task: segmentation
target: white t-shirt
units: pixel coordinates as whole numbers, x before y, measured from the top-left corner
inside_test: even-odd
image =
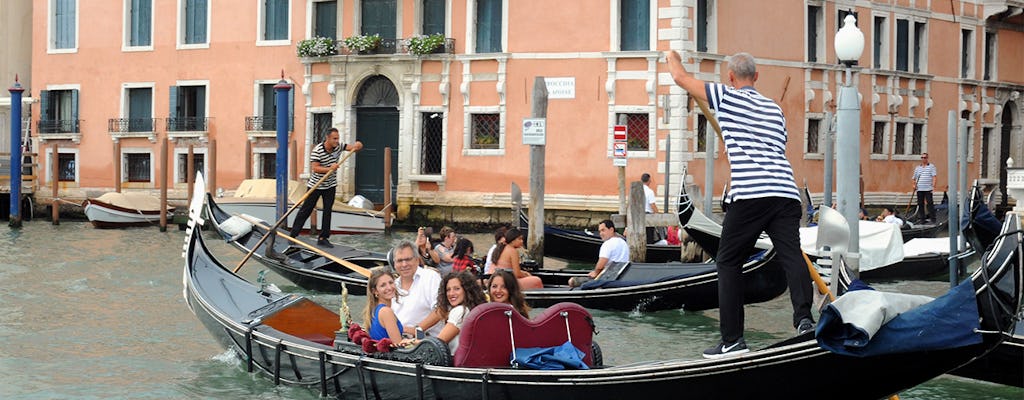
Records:
[[[464,305],[460,305],[451,309],[448,316],[447,323],[450,323],[456,326],[461,331],[464,320],[469,311]],[[459,345],[459,336],[458,334],[448,343],[451,354],[455,353]],[[438,324],[439,327],[442,324]]]
[[[599,258],[607,258],[609,262],[628,262],[630,257],[628,243],[617,235],[603,242],[600,248],[599,254]]]
[[[435,307],[438,293],[441,283],[441,276],[433,270],[419,267],[413,277],[413,282],[408,292],[402,289],[401,277],[395,279],[399,294],[397,298],[393,301],[391,306],[398,319],[402,322],[403,326],[413,326],[421,322]],[[437,324],[426,331],[432,335],[437,336],[442,328],[441,324]]]
[[[642,185],[644,190],[645,196],[645,205],[644,203],[646,213],[653,213],[653,208],[650,206],[657,201],[656,195],[653,189],[646,185]]]
[[[490,274],[494,274],[495,265],[492,258],[492,254],[497,245],[498,244],[493,244],[488,250],[486,254],[485,269],[485,273]]]
[[[899,218],[894,215],[887,215],[883,220],[883,222],[888,223],[895,224],[899,226],[903,226],[903,220]]]

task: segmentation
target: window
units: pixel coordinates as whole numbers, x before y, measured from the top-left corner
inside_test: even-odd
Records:
[[[333,117],[332,113],[313,113],[313,124],[312,135],[313,143],[322,143],[324,140],[328,131],[333,125]]]
[[[503,20],[503,0],[477,0],[476,21],[476,45],[475,49],[477,53],[495,53],[504,51],[502,44]]]
[[[837,19],[836,32],[843,27],[844,21],[846,16],[850,15],[854,16],[855,20],[855,26],[859,27],[860,20],[856,11],[850,10],[837,10]]]
[[[822,119],[812,118],[808,120],[808,127],[806,137],[806,146],[807,148],[806,153],[813,153],[811,154],[822,153],[819,149],[820,137],[820,132],[822,123]]]
[[[974,43],[973,35],[973,31],[968,29],[962,29],[961,56],[961,78],[965,79],[972,78],[974,74],[973,73],[974,58],[973,56],[974,50],[973,41]]]
[[[187,131],[208,131],[206,116],[206,86],[196,86],[171,86],[169,90],[170,94],[169,107],[169,111],[167,123],[167,130],[176,132]]]
[[[894,154],[901,155],[906,154],[906,133],[907,123],[903,122],[897,122],[894,134]]]
[[[713,0],[696,0],[695,11],[696,16],[694,22],[695,26],[696,48],[697,52],[707,52],[714,47],[711,46],[710,35],[712,31],[711,27],[713,26],[712,13],[711,9]]]
[[[443,128],[443,114],[436,112],[421,112],[422,129],[422,133],[420,161],[420,173],[426,175],[431,174],[436,175],[441,174],[442,158]]]
[[[924,22],[914,22],[913,58],[913,73],[921,73],[925,72],[924,67],[928,63],[926,62],[927,46],[926,40],[927,36],[927,24]]]
[[[128,110],[127,114],[128,122],[128,132],[153,132],[152,105],[152,88],[127,88],[128,106]]]
[[[650,7],[649,0],[620,0],[620,50],[625,51],[645,51],[650,50]]]
[[[872,154],[884,154],[885,133],[886,129],[887,123],[883,121],[875,121],[873,126],[872,137]]]
[[[44,134],[47,133],[79,133],[79,118],[78,114],[79,92],[76,88],[69,90],[44,90],[40,92],[40,110],[39,132]]]
[[[258,154],[258,159],[259,165],[257,178],[262,179],[274,179],[276,176],[276,153],[270,152],[262,152]]]
[[[262,14],[263,18],[261,39],[266,41],[281,40],[289,40],[289,0],[263,0]]]
[[[58,158],[58,181],[63,182],[72,182],[76,181],[76,154],[72,153],[59,153]]]
[[[180,0],[184,9],[182,13],[181,24],[182,37],[180,41],[184,44],[204,44],[208,43],[208,28],[209,24],[208,15],[208,0]]]
[[[258,130],[269,131],[276,131],[277,99],[274,87],[277,83],[265,83],[260,85],[260,105],[261,105],[259,117],[260,121]],[[295,90],[294,86],[289,90],[288,105],[289,114],[288,129],[290,133],[294,128],[294,102]]]
[[[646,151],[650,150],[650,145],[649,114],[645,113],[619,113],[616,119],[620,125],[626,125],[627,129],[627,151]]]
[[[397,7],[396,0],[363,0],[361,4],[361,34],[366,35],[378,34],[383,39],[395,39],[397,31]]]
[[[187,161],[188,155],[187,153],[178,153],[176,162],[177,166],[177,176],[176,183],[187,183],[188,173],[188,165]],[[193,171],[193,175],[197,172],[203,172],[205,175],[205,154],[193,152],[193,162],[194,166]]]
[[[423,0],[422,25],[421,33],[427,35],[439,33],[444,34],[446,31],[446,0]]]
[[[152,28],[153,12],[151,0],[126,0],[127,23],[126,34],[128,47],[145,47],[152,46]]]
[[[500,149],[500,114],[494,113],[486,114],[471,114],[472,126],[471,136],[472,138],[471,149]]]
[[[921,155],[923,151],[924,127],[924,123],[913,123],[912,126],[911,149],[911,154]]]
[[[823,28],[824,28],[822,7],[818,5],[807,5],[807,62],[824,62],[824,57],[822,57],[824,33]]]
[[[987,127],[983,127],[982,132],[981,162],[980,166],[981,178],[988,178],[989,172],[988,173],[989,168],[990,148],[990,143],[992,139],[993,128]]]
[[[706,117],[703,115],[697,115],[696,138],[696,152],[706,152],[708,143],[707,130],[707,125],[708,125]]]
[[[125,161],[127,172],[126,177],[128,182],[151,182],[151,155],[148,153],[125,153]]]
[[[996,42],[996,32],[985,32],[985,46],[984,51],[983,80],[992,80],[995,75],[996,57],[997,53]]]
[[[48,31],[50,36],[49,43],[51,49],[77,49],[77,0],[50,0],[50,7],[51,12],[50,21],[50,27]]]
[[[903,71],[909,71],[910,47],[910,21],[905,19],[896,19],[896,70]]]
[[[873,67],[877,69],[889,68],[887,57],[888,51],[888,36],[886,18],[882,16],[874,16],[873,21],[873,34],[872,38],[873,56]]]
[[[314,24],[313,35],[317,37],[336,38],[338,37],[336,26],[337,26],[337,1],[321,1],[314,3]]]

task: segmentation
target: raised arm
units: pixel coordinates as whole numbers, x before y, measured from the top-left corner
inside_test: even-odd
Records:
[[[684,89],[692,96],[703,101],[707,102],[707,96],[704,82],[696,78],[685,70],[682,64],[682,59],[678,52],[673,50],[668,52],[666,56],[666,63],[668,64],[671,75],[675,83]]]

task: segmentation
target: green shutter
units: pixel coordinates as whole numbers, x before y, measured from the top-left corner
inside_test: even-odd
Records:
[[[423,9],[422,34],[428,35],[438,33],[444,34],[446,26],[445,13],[446,13],[445,4],[446,0],[423,0]]]
[[[40,121],[49,121],[53,119],[53,117],[51,114],[50,102],[51,102],[49,90],[41,90],[40,93]]]
[[[195,117],[200,118],[206,118],[205,111],[206,95],[205,91],[206,87],[204,86],[197,86],[196,89],[196,108]],[[205,122],[201,121],[199,122],[205,127]]]
[[[71,92],[71,125],[72,123],[71,132],[79,132],[79,89],[72,89]]]
[[[288,0],[265,0],[264,6],[265,14],[264,40],[283,40],[288,38]]]
[[[187,0],[186,7],[186,25],[185,42],[189,44],[204,43],[207,41],[206,35],[207,17],[207,0]]]
[[[337,1],[314,2],[316,8],[315,13],[316,13],[315,30],[314,35],[320,37],[337,38],[336,20],[337,16]]]
[[[477,0],[477,35],[476,52],[483,53],[502,52],[502,47],[501,37],[502,35],[502,0]]]
[[[366,0],[362,2],[361,15],[361,34],[366,35],[378,34],[383,39],[396,39],[397,7],[395,0]]]
[[[649,35],[649,27],[650,21],[649,4],[649,0],[622,0],[620,10],[620,20],[621,24],[620,37],[620,50],[625,51],[643,51],[650,50]]]

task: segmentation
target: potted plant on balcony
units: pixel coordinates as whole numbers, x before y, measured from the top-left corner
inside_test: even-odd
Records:
[[[444,34],[438,33],[428,35],[419,35],[411,37],[408,42],[408,49],[411,54],[422,55],[434,53],[439,49],[443,48],[446,38]]]
[[[351,52],[361,53],[363,54],[368,53],[376,49],[381,44],[381,38],[379,34],[375,34],[371,35],[357,35],[346,38],[342,41],[347,49]]]
[[[325,37],[313,37],[313,38],[302,40],[297,44],[297,53],[299,57],[321,57],[335,55],[339,53],[333,39]]]

